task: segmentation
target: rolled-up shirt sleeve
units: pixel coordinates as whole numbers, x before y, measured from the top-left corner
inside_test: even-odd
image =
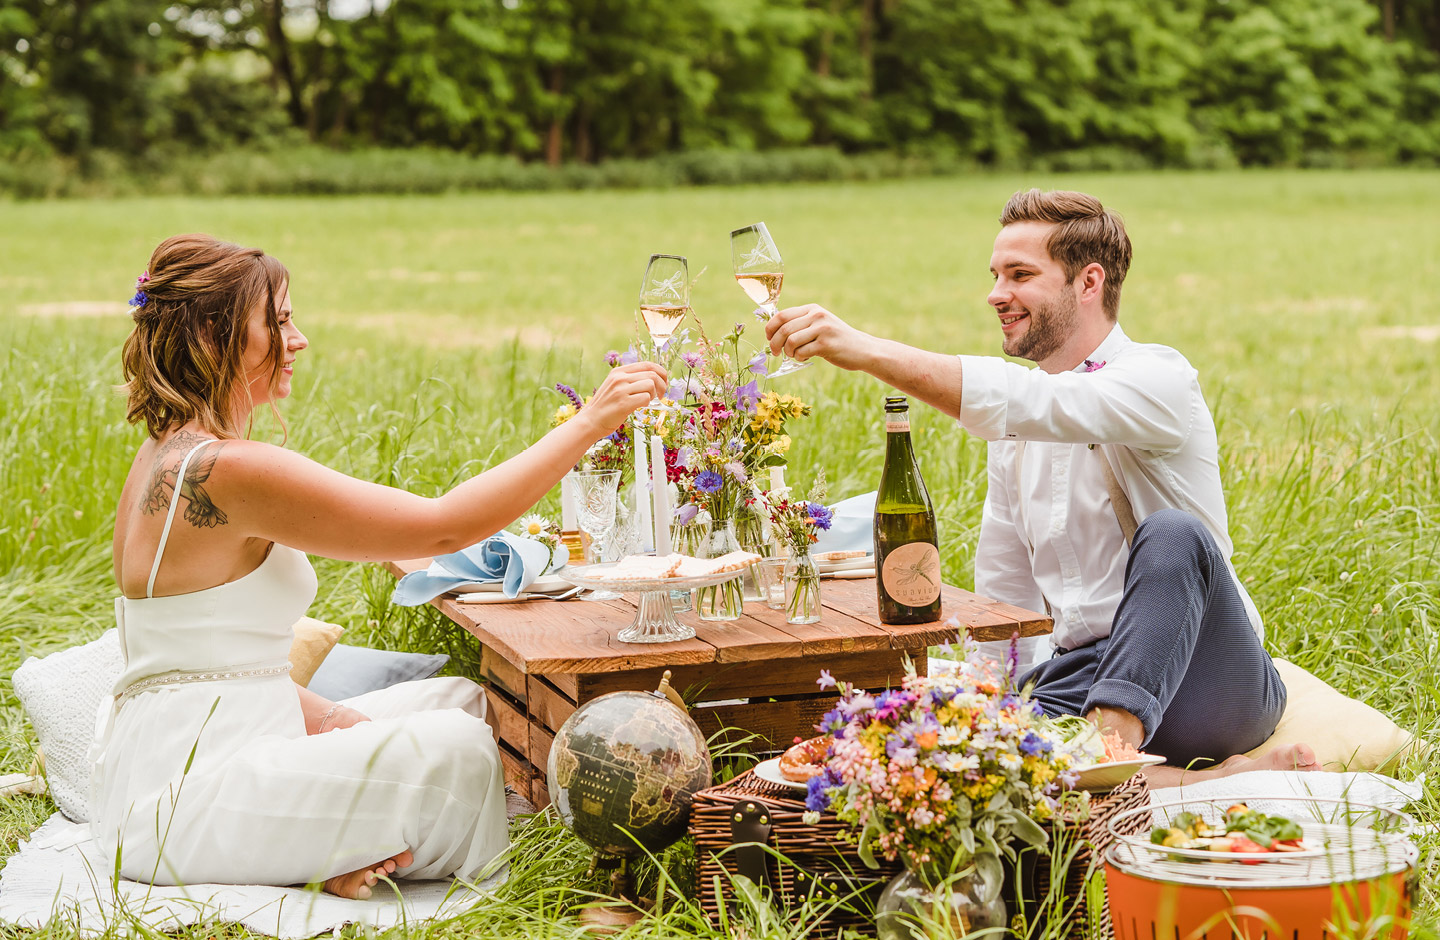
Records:
[[[959,421],[969,432],[988,441],[1021,440],[1061,443],[1109,443],[1162,452],[1180,448],[1189,436],[1198,407],[1204,408],[1195,371],[1182,355],[1162,347],[1151,347],[1151,355],[1118,358],[1099,371],[1050,373],[994,357],[962,356],[962,396]]]

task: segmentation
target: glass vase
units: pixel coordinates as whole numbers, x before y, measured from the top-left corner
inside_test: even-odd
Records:
[[[694,593],[695,611],[702,621],[734,621],[741,616],[744,600],[740,577],[736,576],[720,584],[696,589]],[[716,558],[739,549],[733,519],[728,519],[722,526],[712,529],[704,549],[704,558]]]
[[[941,938],[957,938],[982,930],[992,930],[997,938],[1009,926],[1008,913],[1000,892],[1000,885],[988,883],[974,867],[959,875],[945,880],[933,889],[922,877],[907,869],[888,883],[876,905],[877,940],[937,940]]]
[[[765,517],[752,505],[742,505],[736,510],[735,527],[739,549],[760,555],[763,560],[773,553],[767,537]],[[758,563],[745,568],[741,581],[744,601],[762,601],[766,599],[764,576]]]
[[[676,525],[672,532],[673,544],[676,552],[693,557],[700,557],[708,540],[710,529],[708,514],[700,513],[691,522]],[[690,612],[693,608],[692,590],[675,590],[670,592],[675,612]]]
[[[786,562],[783,570],[786,622],[796,624],[814,623],[820,620],[820,582],[819,573],[807,546],[797,551],[793,551]]]
[[[603,560],[607,562],[617,562],[626,557],[640,552],[643,544],[641,528],[642,517],[639,508],[633,504],[622,501],[618,504],[615,524],[611,532],[611,537],[606,547]]]

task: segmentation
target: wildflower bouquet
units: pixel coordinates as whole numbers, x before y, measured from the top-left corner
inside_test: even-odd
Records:
[[[907,866],[931,886],[937,886],[972,862],[983,880],[998,886],[1003,879],[1002,857],[1015,859],[1015,841],[1043,848],[1049,839],[1040,824],[1057,816],[1063,799],[1083,804],[1085,792],[1067,793],[1090,758],[1023,693],[1014,689],[1013,653],[1008,669],[981,657],[974,646],[955,673],[922,677],[910,670],[900,688],[873,696],[842,683],[840,702],[817,726],[836,737],[823,772],[808,783],[807,808],[814,813],[829,808],[858,831],[859,857],[873,867],[876,848],[887,860],[902,856]],[[822,675],[822,686],[835,683],[828,675]]]
[[[632,456],[633,440],[622,426],[591,446],[575,468],[581,470],[620,470],[618,489],[622,491],[635,473]],[[563,383],[557,383],[552,387],[566,399],[557,408],[551,420],[551,427],[558,427],[575,417],[588,403],[588,398],[582,399],[574,387]]]

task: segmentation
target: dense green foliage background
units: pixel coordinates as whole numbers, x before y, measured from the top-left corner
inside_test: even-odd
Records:
[[[71,158],[77,171],[103,174],[116,159],[145,168],[228,147],[426,147],[559,165],[651,157],[687,151],[830,147],[846,153],[882,150],[984,165],[1130,169],[1144,166],[1325,165],[1440,160],[1440,0],[402,0],[0,0],[0,153],[14,161]]]

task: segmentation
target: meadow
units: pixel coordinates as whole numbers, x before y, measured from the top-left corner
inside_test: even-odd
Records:
[[[343,198],[140,199],[0,204],[0,721],[0,773],[27,769],[35,741],[7,678],[23,660],[96,637],[111,621],[110,530],[117,491],[143,432],[125,424],[117,352],[128,328],[125,303],[156,242],[177,231],[203,231],[268,250],[289,265],[297,321],[312,343],[296,365],[294,397],[281,408],[288,432],[266,416],[254,431],[355,475],[432,494],[512,454],[548,428],[557,380],[590,388],[604,375],[603,355],[633,335],[633,296],[649,251],[689,255],[699,322],[712,333],[749,320],[749,306],[729,275],[728,230],[764,218],[787,260],[783,303],[821,302],[861,328],[942,351],[999,354],[986,267],[1000,209],[1009,193],[1030,185],[1086,189],[1123,213],[1136,248],[1120,318],[1131,338],[1175,346],[1196,366],[1219,425],[1236,565],[1267,620],[1269,649],[1382,710],[1415,734],[1435,739],[1440,722],[1440,345],[1440,173],[1268,171],[1204,174],[1039,175],[660,191]],[[574,907],[591,887],[584,848],[542,817],[518,832],[514,877],[496,900],[453,922],[412,931],[433,937],[578,936]],[[820,364],[776,385],[815,404],[815,415],[795,428],[791,482],[824,468],[837,498],[874,488],[882,459],[881,385]],[[347,643],[449,652],[462,674],[475,653],[466,636],[429,613],[390,607],[388,577],[370,567],[320,561],[321,589],[313,614],[347,626]],[[917,453],[939,513],[947,580],[969,587],[985,481],[984,446],[938,413],[916,409]],[[1432,936],[1440,925],[1440,800],[1432,772],[1421,816],[1422,871],[1417,930]],[[48,798],[22,797],[0,802],[0,859],[53,810]],[[664,912],[643,928],[657,936],[719,936],[672,892]],[[755,911],[751,936],[804,935]],[[667,871],[683,873],[684,846],[667,855]],[[1432,769],[1417,758],[1399,772],[1408,779]],[[245,933],[207,924],[195,937]]]

